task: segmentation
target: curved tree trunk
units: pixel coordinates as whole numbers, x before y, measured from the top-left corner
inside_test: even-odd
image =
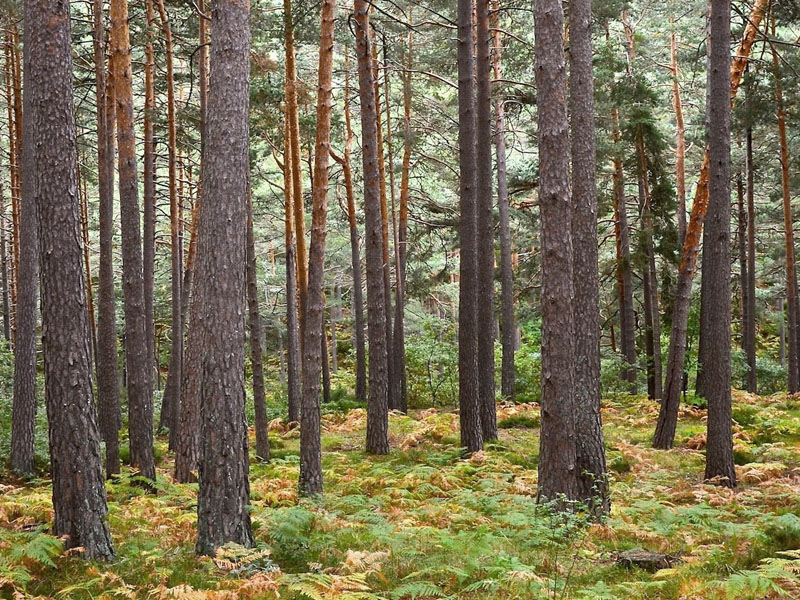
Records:
[[[591,0],[571,0],[569,13],[570,61],[569,99],[571,117],[572,203],[571,230],[573,245],[574,328],[575,348],[575,383],[574,392],[577,483],[577,498],[591,508],[595,515],[609,514],[610,506],[600,404],[600,311],[597,230],[597,219],[594,85],[592,67],[591,21]]]
[[[563,9],[561,0],[541,0],[534,3],[536,78],[538,93],[538,132],[540,159],[539,195],[541,209],[542,283],[542,417],[539,460],[538,464],[539,480],[538,497],[540,501],[552,501],[562,505],[577,498],[577,478],[574,406],[574,355],[575,349],[572,299],[573,295],[573,249],[570,229],[569,138],[566,98],[566,68],[563,49]]]
[[[369,349],[370,353],[366,443],[367,452],[375,454],[385,454],[389,452],[388,429],[388,363],[384,293],[383,248],[381,209],[377,114],[369,18],[369,5],[367,0],[355,0],[354,8],[356,47],[361,105],[362,156],[364,187],[365,243]]]
[[[710,165],[709,148],[707,147],[701,168],[683,250],[678,279],[676,285],[665,387],[653,441],[653,447],[667,449],[673,446],[683,379],[688,317],[691,300],[691,291],[700,243],[700,239],[709,199],[709,171]],[[730,68],[730,99],[734,100],[747,64],[749,55],[769,0],[758,0],[751,11],[748,24],[736,56]]]
[[[145,478],[156,479],[153,452],[153,411],[151,381],[152,369],[146,334],[142,251],[138,194],[135,130],[133,110],[132,75],[127,0],[111,0],[111,43],[113,68],[115,77],[116,111],[119,162],[119,186],[122,238],[124,310],[125,314],[125,350],[127,373],[131,464],[139,469]]]
[[[332,95],[332,72],[334,49],[334,23],[336,8],[336,0],[324,0],[322,4],[318,78],[317,117],[312,195],[313,200],[312,223],[307,295],[303,323],[303,372],[302,387],[299,491],[303,496],[312,496],[323,491],[320,430],[320,380],[322,361],[328,359],[320,354],[324,343],[327,348],[327,343],[322,337],[324,330],[324,266],[327,216],[327,203]]]
[[[41,268],[44,361],[46,399],[53,480],[54,536],[66,536],[66,548],[81,547],[88,558],[111,560],[114,555],[107,519],[107,509],[99,438],[95,415],[89,347],[90,343],[79,235],[79,211],[77,194],[77,147],[74,118],[69,3],[46,0],[26,0],[25,7],[28,66],[27,102],[34,105],[25,117],[33,127],[28,137],[36,149],[31,164],[36,177],[32,183],[39,217],[39,241]]]
[[[198,286],[203,288],[201,306],[191,314],[191,329],[199,330],[202,352],[199,371],[192,374],[200,383],[200,397],[202,432],[200,449],[197,536],[196,552],[213,556],[218,546],[231,542],[250,548],[254,544],[249,513],[249,459],[244,387],[245,297],[246,226],[249,161],[249,95],[250,53],[249,4],[234,0],[215,0],[211,18],[211,70],[209,86],[206,140],[203,161],[203,191],[206,201],[202,203],[198,235]]]

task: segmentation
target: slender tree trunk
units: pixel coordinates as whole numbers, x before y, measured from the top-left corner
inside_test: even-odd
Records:
[[[685,155],[686,151],[685,130],[679,78],[680,74],[677,56],[677,38],[675,29],[676,25],[673,17],[671,21],[672,30],[670,36],[670,68],[672,76],[672,94],[673,106],[676,122],[676,147],[675,151],[676,161],[676,189],[678,205],[677,210],[677,217],[679,237],[679,241],[682,247],[686,233],[686,197],[685,174]]]
[[[772,51],[775,89],[775,95],[780,152],[785,244],[786,260],[786,298],[788,317],[787,340],[788,348],[788,393],[796,393],[799,388],[800,365],[798,361],[798,313],[797,280],[793,228],[794,222],[791,203],[790,174],[789,153],[786,128],[786,114],[783,97],[782,81],[780,69],[780,60],[776,50],[773,46]]]
[[[324,319],[325,311],[325,297],[323,294],[323,322],[321,334],[321,355],[322,359],[321,363],[322,369],[322,402],[327,403],[331,402],[331,372],[329,348],[327,330]]]
[[[302,363],[300,347],[298,313],[297,269],[296,260],[296,244],[294,228],[292,166],[290,127],[287,116],[284,163],[286,273],[287,324],[288,400],[288,422],[299,422],[302,391],[301,371]]]
[[[736,180],[737,186],[737,219],[738,223],[737,232],[738,259],[740,276],[739,281],[740,290],[741,338],[741,347],[746,356],[749,345],[747,324],[749,320],[748,309],[749,311],[748,286],[749,277],[747,270],[747,216],[745,198],[745,189],[743,177],[741,170],[737,174]],[[747,387],[749,373],[744,378],[743,387]]]
[[[247,252],[246,275],[247,280],[248,322],[253,386],[256,444],[256,456],[265,461],[269,461],[270,455],[268,432],[268,426],[262,352],[262,332],[261,319],[259,311],[256,258],[252,200],[248,186],[247,219],[247,230],[246,234]]]
[[[11,309],[10,325],[12,341],[16,344],[16,336],[17,308],[18,300],[17,295],[19,260],[20,216],[20,170],[17,163],[18,161],[17,146],[21,144],[22,140],[17,138],[14,117],[14,103],[12,41],[11,31],[6,31],[4,50],[5,57],[4,77],[9,140],[9,175],[11,202],[10,269],[10,282],[9,289]]]
[[[495,135],[494,140],[497,165],[497,182],[500,236],[501,296],[502,365],[501,392],[503,397],[513,402],[515,397],[515,372],[516,322],[514,308],[513,272],[511,256],[512,246],[509,218],[509,200],[507,182],[504,101],[503,93],[498,93],[495,100]],[[499,81],[502,77],[501,68],[502,46],[499,25],[499,0],[493,0],[492,8],[497,20],[493,31],[494,47],[493,62],[494,78]]]
[[[748,290],[747,297],[747,319],[744,325],[747,332],[747,347],[745,351],[749,368],[746,389],[752,393],[757,393],[756,346],[756,315],[755,292],[755,218],[754,195],[754,178],[752,129],[748,128],[746,138],[747,222],[747,280],[744,284]]]
[[[231,542],[250,548],[254,544],[249,513],[249,459],[244,387],[245,287],[246,235],[249,158],[249,96],[250,54],[249,3],[236,0],[215,0],[211,16],[211,39],[216,40],[211,49],[211,72],[209,86],[206,143],[203,160],[203,192],[207,200],[202,203],[198,235],[199,275],[197,282],[203,288],[201,309],[191,314],[191,328],[200,330],[202,352],[201,369],[191,375],[200,380],[201,434],[196,552],[213,556],[219,546]]]
[[[673,446],[683,380],[688,317],[691,300],[691,292],[703,224],[709,201],[709,187],[710,149],[707,147],[701,168],[685,240],[676,288],[665,386],[658,420],[653,441],[653,447],[667,449]],[[730,68],[730,99],[734,100],[747,64],[749,55],[769,0],[757,0],[750,14],[747,26],[735,58]]]
[[[87,558],[110,560],[114,555],[107,519],[107,509],[98,431],[96,423],[89,352],[89,331],[79,237],[79,211],[77,194],[77,148],[74,117],[69,3],[46,0],[26,0],[25,5],[27,69],[26,103],[30,109],[25,116],[32,128],[27,139],[35,148],[30,164],[35,175],[32,183],[39,220],[39,242],[41,266],[42,332],[45,370],[45,385],[53,482],[54,536],[66,536],[66,548],[82,547]]]
[[[572,200],[571,230],[573,247],[574,327],[574,371],[575,375],[574,392],[577,487],[577,498],[591,508],[595,515],[609,514],[610,506],[600,404],[600,308],[597,233],[597,219],[594,85],[592,67],[591,16],[591,0],[571,0],[569,13],[570,63],[569,96],[571,124]]]
[[[495,261],[493,195],[491,81],[492,66],[490,61],[489,0],[477,0],[476,23],[476,144],[476,181],[477,287],[477,313],[482,316],[478,320],[478,378],[482,431],[484,441],[497,439],[497,424],[495,400],[494,346],[495,334],[494,303],[494,269]]]
[[[458,20],[458,44],[459,168],[460,172],[459,275],[458,345],[459,349],[459,401],[461,436],[461,446],[471,453],[482,450],[483,443],[479,393],[478,360],[478,320],[477,307],[478,289],[477,231],[476,122],[476,90],[474,76],[474,48],[472,6],[471,0],[458,0],[457,10]]]
[[[146,31],[147,41],[145,51],[145,87],[143,181],[143,283],[147,354],[154,380],[160,385],[160,371],[157,357],[155,353],[154,312],[156,203],[155,189],[156,183],[156,151],[154,133],[155,103],[155,61],[153,43],[155,35],[154,30],[155,24],[153,0],[146,0]],[[165,410],[169,400],[163,399],[159,427],[170,427],[169,410]]]
[[[173,46],[171,26],[168,20],[163,0],[157,0],[160,20],[165,40],[166,68],[168,144],[171,259],[171,300],[172,340],[169,369],[162,407],[162,423],[171,429],[177,424],[178,419],[179,399],[183,368],[184,339],[182,307],[182,278],[183,274],[180,214],[180,201],[178,197],[176,110],[173,58]]]
[[[321,356],[322,344],[328,345],[322,337],[324,330],[324,266],[327,216],[327,204],[332,96],[332,72],[334,49],[334,24],[336,9],[336,0],[324,0],[322,4],[316,115],[317,119],[312,195],[312,225],[307,294],[303,322],[303,382],[301,411],[302,415],[299,487],[300,493],[305,496],[320,494],[323,490],[320,431],[320,378],[323,359],[327,361],[327,357]]]
[[[80,206],[81,232],[82,236],[84,268],[87,302],[87,313],[90,330],[91,345],[90,363],[93,368],[96,363],[97,347],[97,341],[95,325],[95,311],[91,271],[90,256],[90,247],[88,213],[88,191],[85,177],[81,177],[80,162],[79,160],[78,179]]]
[[[352,303],[353,321],[356,355],[356,401],[363,403],[367,403],[366,374],[366,352],[365,348],[363,295],[361,273],[360,244],[356,212],[351,166],[351,158],[353,135],[351,123],[350,102],[350,83],[349,54],[345,53],[345,80],[344,103],[345,131],[345,144],[343,157],[338,157],[335,153],[331,153],[332,157],[341,165],[344,177],[351,250],[351,267],[353,283],[352,290]]]
[[[778,315],[778,327],[779,349],[779,359],[781,367],[785,369],[786,363],[785,334],[784,301],[782,297],[779,297],[776,301],[775,309]]]
[[[539,195],[541,216],[542,276],[542,416],[539,461],[539,501],[556,501],[560,506],[577,498],[577,480],[574,395],[574,376],[575,350],[572,300],[573,296],[573,248],[570,230],[569,137],[566,98],[567,81],[563,46],[564,40],[563,9],[561,0],[541,0],[534,3],[536,82],[538,93],[538,133],[540,157]]]
[[[733,451],[730,356],[731,352],[730,253],[731,137],[731,104],[730,100],[731,80],[729,43],[731,30],[731,0],[712,0],[711,20],[710,91],[711,106],[709,111],[710,173],[708,217],[705,228],[709,236],[704,250],[705,276],[709,277],[710,306],[709,319],[709,331],[714,350],[704,365],[707,386],[708,414],[705,479],[717,481],[727,487],[736,487]]]
[[[377,116],[369,18],[369,5],[367,0],[355,0],[354,6],[356,47],[361,105],[362,155],[364,187],[365,238],[368,332],[370,353],[369,368],[369,390],[367,415],[366,451],[375,454],[385,454],[389,452],[388,429],[388,360],[387,347],[383,272],[383,238],[382,234]]]
[[[6,217],[6,208],[5,199],[2,193],[2,188],[0,185],[0,285],[2,285],[3,330],[3,336],[8,346],[10,347],[11,336],[8,268],[8,261],[6,241],[7,240]]]
[[[340,311],[341,301],[341,293],[338,283],[334,286],[335,296],[335,305],[330,308],[330,321],[331,343],[331,349],[330,353],[331,361],[331,370],[333,374],[338,374],[338,358],[337,335],[337,322],[341,315]]]
[[[119,184],[122,239],[124,304],[126,331],[125,335],[126,351],[131,464],[139,469],[145,478],[156,479],[153,452],[153,413],[151,381],[152,368],[146,334],[142,251],[138,194],[135,133],[133,109],[132,76],[127,0],[111,0],[111,43],[113,68],[115,77],[116,111],[119,162]]]
[[[42,61],[45,49],[32,47],[34,43],[45,41],[44,25],[34,21],[54,13],[44,7],[44,3],[27,0],[25,4],[25,90],[25,112],[27,123],[17,141],[22,143],[22,154],[13,159],[16,164],[22,166],[17,249],[25,259],[18,262],[15,326],[13,402],[12,406],[11,469],[18,474],[29,475],[34,473],[34,438],[37,407],[36,387],[37,365],[36,349],[37,299],[40,273],[37,250],[39,246],[37,202],[36,144],[49,138],[36,128],[38,103],[36,93],[56,92],[46,83],[32,78],[32,69],[40,69],[42,73],[47,72],[41,62],[33,64],[34,49]],[[63,27],[63,23],[52,23],[53,27]],[[69,40],[69,23],[66,24],[66,35]],[[58,77],[58,70],[51,72]],[[89,382],[91,392],[91,376]]]
[[[98,164],[99,220],[100,255],[98,278],[98,351],[96,363],[97,372],[98,418],[101,436],[106,445],[106,473],[109,478],[120,471],[119,445],[118,435],[121,425],[119,385],[113,254],[114,220],[114,88],[112,72],[106,76],[105,37],[102,0],[94,0],[94,48],[96,87]]]

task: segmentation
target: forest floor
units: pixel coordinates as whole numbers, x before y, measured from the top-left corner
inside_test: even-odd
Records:
[[[88,563],[61,549],[60,541],[45,534],[52,517],[48,481],[38,480],[0,485],[0,598],[280,599],[482,599],[727,598],[800,598],[800,397],[759,397],[735,392],[735,440],[739,488],[732,490],[702,483],[705,410],[683,404],[675,448],[659,452],[648,447],[658,408],[655,403],[631,395],[605,399],[603,411],[612,481],[613,514],[602,523],[585,523],[583,514],[569,519],[552,515],[535,504],[539,412],[535,404],[500,407],[500,440],[467,460],[459,458],[456,414],[431,410],[391,416],[392,453],[381,458],[362,452],[366,413],[361,409],[325,416],[323,441],[326,495],[321,501],[297,501],[298,433],[273,422],[271,463],[251,463],[252,518],[257,549],[226,548],[214,559],[194,556],[196,485],[175,485],[170,477],[171,465],[160,438],[158,494],[147,494],[129,473],[108,485],[110,522],[118,558],[113,564]],[[619,552],[640,548],[674,556],[671,567],[652,572],[617,564]]]

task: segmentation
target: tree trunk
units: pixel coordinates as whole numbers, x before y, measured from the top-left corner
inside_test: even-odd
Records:
[[[303,322],[303,380],[301,412],[302,413],[299,488],[301,495],[310,496],[322,493],[323,489],[320,430],[320,378],[323,359],[327,361],[321,354],[323,342],[328,347],[322,336],[324,332],[324,267],[327,217],[327,204],[332,96],[332,71],[334,51],[334,24],[336,9],[336,0],[324,0],[322,7],[319,51],[318,90],[316,111],[317,117],[312,195],[312,225],[307,294]]]
[[[653,440],[653,447],[667,449],[673,446],[683,380],[688,317],[691,300],[691,290],[704,220],[709,201],[709,171],[710,165],[709,148],[707,147],[701,168],[685,240],[676,288],[665,386],[658,421]],[[747,26],[735,58],[730,68],[730,99],[734,100],[748,61],[748,57],[757,34],[768,0],[758,0],[750,14]]]
[[[577,498],[589,507],[595,515],[609,514],[608,483],[600,406],[600,308],[597,233],[597,219],[594,85],[592,67],[591,14],[591,0],[572,0],[569,13],[570,63],[569,96],[571,122],[572,200],[571,230],[573,247],[574,329],[574,396],[577,481]]]
[[[202,352],[201,369],[191,376],[200,380],[201,432],[196,553],[213,556],[219,546],[231,542],[250,548],[254,544],[249,515],[249,459],[244,386],[245,288],[246,234],[249,160],[249,129],[248,125],[250,58],[249,4],[233,0],[215,0],[211,16],[211,67],[203,174],[203,192],[207,201],[202,203],[198,235],[199,273],[198,286],[203,288],[201,309],[191,314],[191,328],[200,330]]]
[[[156,382],[160,380],[158,358],[155,353],[154,316],[155,251],[156,201],[155,193],[156,179],[156,151],[154,133],[155,101],[155,63],[153,43],[154,37],[154,20],[153,0],[146,0],[146,31],[147,41],[145,51],[145,87],[143,181],[143,280],[146,339],[151,371]],[[164,406],[169,404],[165,397],[162,406],[159,430],[163,426],[169,427],[169,412],[164,410]],[[168,57],[168,71],[170,66]]]
[[[476,89],[474,77],[474,48],[472,6],[471,0],[459,0],[457,5],[458,25],[458,46],[459,168],[460,172],[459,275],[458,343],[459,351],[459,402],[461,437],[461,446],[471,453],[482,450],[483,443],[479,393],[478,360],[478,320],[477,307],[478,289],[477,231],[476,122]]]
[[[54,536],[66,536],[65,548],[82,547],[87,558],[110,560],[114,555],[107,519],[107,509],[98,431],[96,423],[89,352],[89,331],[79,237],[79,211],[77,194],[77,147],[74,118],[69,3],[44,0],[26,0],[25,7],[27,68],[26,103],[31,109],[25,117],[33,127],[27,138],[35,149],[30,164],[35,175],[32,182],[39,219],[39,242],[41,266],[42,332],[45,369],[45,385],[53,482]]]
[[[749,320],[748,312],[749,308],[748,289],[749,276],[747,270],[747,217],[743,176],[741,170],[737,174],[737,219],[738,223],[737,232],[738,259],[740,276],[739,281],[740,290],[741,340],[741,347],[747,359],[747,349],[749,345],[747,324]],[[749,372],[745,376],[743,385],[746,389],[749,379]]]
[[[502,344],[501,393],[504,398],[513,402],[515,397],[515,371],[516,325],[514,310],[513,270],[511,256],[512,246],[509,217],[509,200],[507,182],[504,101],[502,92],[495,98],[495,150],[497,165],[497,183],[500,237]],[[493,28],[494,52],[493,56],[494,78],[499,81],[502,77],[501,66],[502,46],[499,27],[499,0],[493,0],[492,8],[497,20]]]
[[[126,351],[131,463],[147,479],[156,479],[153,453],[153,413],[151,379],[152,369],[146,334],[142,248],[140,230],[134,117],[133,110],[132,75],[127,0],[112,0],[110,5],[112,62],[115,76],[116,111],[119,163],[119,188],[121,217]]]
[[[574,398],[574,330],[572,300],[573,296],[573,249],[570,229],[569,138],[566,98],[567,80],[563,48],[564,42],[563,8],[561,0],[541,0],[534,3],[536,84],[538,91],[538,132],[540,159],[539,193],[541,217],[542,276],[542,415],[539,459],[538,464],[539,480],[538,497],[540,501],[554,501],[560,506],[577,498],[577,479]]]
[[[172,32],[167,16],[163,0],[157,0],[160,20],[165,39],[167,99],[168,151],[169,177],[170,220],[171,270],[171,303],[172,339],[168,377],[164,392],[162,407],[162,423],[171,429],[176,425],[179,417],[180,390],[183,368],[184,338],[182,307],[182,279],[183,275],[180,212],[180,202],[178,196],[176,109],[174,83],[173,50]],[[174,448],[174,437],[170,437]]]
[[[338,374],[338,362],[337,329],[337,322],[341,315],[341,292],[338,283],[334,286],[335,296],[335,305],[330,308],[330,316],[331,348],[330,352],[331,364],[331,370],[333,374]]]
[[[322,402],[327,403],[331,402],[331,373],[329,348],[327,330],[324,319],[325,311],[325,298],[323,294],[323,321],[321,335],[321,347],[322,387]]]
[[[259,309],[257,277],[257,267],[255,249],[255,239],[253,221],[253,209],[249,186],[248,189],[246,245],[247,244],[246,268],[248,312],[248,321],[253,387],[253,393],[255,420],[256,448],[256,456],[264,461],[268,461],[270,457],[264,376],[262,350],[262,329]]]
[[[31,475],[34,471],[34,440],[37,405],[36,391],[37,361],[36,350],[37,298],[40,273],[38,254],[39,245],[36,186],[37,178],[35,167],[37,142],[49,139],[36,129],[38,104],[34,96],[41,88],[49,88],[31,77],[31,69],[42,69],[44,65],[32,63],[33,57],[31,46],[36,42],[32,32],[43,26],[34,21],[50,13],[42,3],[32,3],[28,0],[25,4],[25,63],[25,114],[28,123],[18,141],[22,141],[22,156],[14,159],[18,166],[21,158],[21,200],[19,204],[19,220],[17,248],[25,260],[18,262],[15,324],[14,369],[11,445],[11,469],[18,474]],[[49,71],[55,78],[59,71]],[[69,24],[65,33],[69,40]],[[44,35],[44,31],[37,31],[38,35]],[[47,38],[39,37],[40,43]],[[44,89],[43,93],[55,91]]]
[[[3,336],[9,349],[11,340],[10,315],[9,288],[7,247],[6,244],[7,237],[6,228],[6,208],[5,199],[2,194],[2,187],[0,187],[0,285],[2,285],[3,332]]]
[[[17,286],[18,282],[20,223],[19,218],[20,188],[17,146],[21,144],[22,140],[17,138],[14,117],[14,107],[12,37],[11,32],[7,30],[5,38],[4,51],[5,58],[4,77],[9,139],[9,175],[11,204],[10,265],[9,290],[11,310],[10,321],[10,330],[12,342],[16,343],[17,297]]]
[[[677,219],[680,245],[682,246],[686,235],[686,200],[685,177],[685,155],[686,151],[685,130],[679,78],[680,74],[677,59],[677,38],[675,28],[675,22],[674,17],[671,21],[672,30],[670,36],[670,68],[672,76],[672,92],[673,106],[676,122],[676,146],[675,150],[676,162],[676,189],[678,205],[677,210]]]
[[[302,363],[300,347],[298,313],[297,269],[296,260],[296,244],[294,227],[292,165],[290,130],[287,114],[287,121],[285,129],[284,178],[285,224],[287,321],[288,405],[288,422],[300,422],[300,408],[302,389],[301,375]]]
[[[729,43],[731,30],[730,17],[732,0],[712,0],[711,20],[710,91],[711,103],[709,113],[710,172],[708,217],[706,222],[707,244],[704,249],[704,277],[709,277],[710,306],[708,330],[714,351],[708,355],[704,368],[707,386],[708,414],[705,479],[716,481],[727,487],[736,487],[736,476],[734,466],[731,408],[731,370],[730,359],[731,349],[730,268],[731,106],[730,98],[731,80]]]
[[[482,432],[484,441],[497,439],[497,424],[495,399],[494,346],[495,335],[494,304],[494,267],[495,263],[493,195],[492,144],[491,77],[489,18],[489,0],[477,0],[476,29],[476,165],[477,298],[476,311],[482,317],[478,319],[477,343],[478,379]]]
[[[746,138],[747,222],[747,281],[745,285],[748,291],[747,298],[748,305],[747,312],[747,319],[744,326],[747,331],[747,347],[745,351],[749,368],[746,389],[752,393],[757,393],[756,346],[756,316],[755,293],[755,218],[754,195],[754,178],[752,129],[748,128]]]
[[[95,312],[91,271],[90,254],[89,224],[88,221],[88,191],[86,182],[86,178],[81,175],[80,165],[77,172],[78,182],[78,190],[80,202],[80,213],[85,279],[87,302],[87,313],[90,332],[90,339],[91,343],[90,348],[90,364],[93,368],[96,362],[97,346],[97,340],[95,326]],[[79,157],[79,166],[81,161]]]
[[[800,364],[798,360],[798,305],[793,226],[794,222],[791,203],[790,174],[789,153],[786,128],[786,114],[783,97],[782,81],[780,69],[780,60],[776,50],[773,46],[772,50],[778,132],[780,147],[781,172],[786,260],[786,298],[788,318],[787,338],[788,352],[788,390],[790,394],[796,393],[800,387]]]
[[[365,239],[368,331],[370,355],[369,366],[369,390],[367,415],[366,451],[375,454],[385,454],[389,452],[388,429],[388,363],[385,310],[383,270],[383,244],[381,210],[377,115],[369,18],[369,5],[367,0],[355,0],[354,8],[356,45],[361,106],[362,152],[364,189]]]

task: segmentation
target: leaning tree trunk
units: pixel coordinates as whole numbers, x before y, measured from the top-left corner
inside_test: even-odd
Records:
[[[151,379],[152,370],[146,333],[142,250],[138,193],[135,129],[133,109],[132,74],[127,0],[112,0],[110,5],[111,23],[111,45],[113,68],[115,76],[116,111],[119,164],[119,188],[122,236],[124,311],[125,315],[125,350],[127,373],[131,464],[139,469],[145,478],[156,479],[153,452],[153,413]]]
[[[37,208],[36,201],[35,145],[37,136],[34,94],[38,82],[33,81],[30,72],[34,65],[29,64],[32,58],[29,45],[33,43],[29,30],[38,25],[32,21],[47,12],[41,5],[26,3],[24,36],[26,42],[24,50],[25,67],[24,71],[25,83],[24,111],[27,119],[22,136],[23,150],[22,154],[21,201],[19,205],[19,230],[18,249],[25,259],[19,262],[17,277],[17,298],[15,322],[14,377],[12,412],[11,469],[19,474],[28,475],[34,473],[34,439],[37,404],[36,393],[37,362],[36,353],[37,293],[39,278],[39,261],[37,257],[37,249],[39,245]]]
[[[538,497],[540,501],[552,501],[561,506],[577,498],[577,478],[574,403],[574,355],[575,349],[573,315],[573,249],[570,229],[569,138],[566,96],[566,69],[563,48],[563,9],[561,0],[542,0],[534,2],[536,81],[538,92],[538,131],[540,162],[539,194],[541,217],[542,277],[542,417],[539,460],[538,464],[539,480]]]
[[[478,369],[477,256],[476,123],[476,92],[474,78],[472,0],[458,0],[458,47],[459,165],[460,176],[459,271],[458,345],[459,349],[459,401],[461,436],[461,446],[471,453],[482,450],[483,446]]]
[[[74,117],[69,3],[46,0],[27,0],[25,4],[27,72],[26,103],[33,109],[25,114],[32,131],[27,138],[35,149],[30,165],[35,175],[32,184],[39,217],[39,252],[41,263],[42,334],[45,370],[45,385],[53,482],[54,536],[66,536],[65,548],[81,547],[88,558],[111,560],[114,555],[107,519],[107,508],[99,437],[95,416],[89,348],[90,338],[79,236],[79,216],[77,191],[77,146]]]
[[[478,379],[482,432],[484,441],[497,439],[497,424],[495,400],[495,380],[494,349],[495,329],[494,306],[494,267],[495,263],[494,234],[492,150],[491,77],[489,17],[489,0],[478,0],[476,15],[476,81],[476,177],[477,299],[476,310],[479,315],[477,335],[478,351]]]
[[[730,90],[731,80],[729,44],[731,28],[731,0],[712,0],[711,21],[710,83],[709,136],[710,150],[709,201],[706,231],[710,234],[704,249],[704,277],[709,277],[709,341],[714,351],[708,355],[704,365],[708,414],[705,479],[716,481],[727,487],[736,487],[733,450],[731,391],[731,331],[730,274],[731,114]]]
[[[98,406],[98,418],[101,436],[106,445],[106,474],[108,478],[120,472],[119,443],[118,436],[121,424],[118,372],[118,360],[113,258],[114,214],[114,95],[112,72],[106,75],[105,42],[105,30],[103,20],[103,0],[93,0],[94,35],[93,39],[95,67],[97,117],[99,228],[100,254],[98,276],[98,350],[96,359]]]
[[[246,276],[248,311],[248,321],[253,387],[253,393],[255,420],[256,450],[256,457],[268,462],[270,455],[263,363],[262,348],[262,329],[258,298],[257,271],[252,201],[248,184],[246,247]]]
[[[508,194],[506,160],[504,98],[501,92],[495,98],[495,150],[497,165],[497,181],[500,239],[501,297],[502,362],[501,373],[501,392],[503,397],[513,402],[515,397],[515,372],[516,324],[514,309],[514,301],[511,234],[509,220],[509,198]],[[493,29],[493,62],[494,78],[499,81],[501,77],[501,59],[502,47],[499,24],[499,0],[493,0],[492,9],[496,20]]]
[[[748,128],[746,138],[747,221],[747,281],[744,285],[748,288],[747,300],[748,304],[746,321],[744,327],[747,331],[747,347],[745,351],[749,368],[746,389],[752,393],[757,393],[756,346],[756,315],[755,292],[755,218],[754,195],[754,178],[752,129]]]
[[[369,366],[369,391],[367,411],[366,451],[375,454],[385,454],[389,451],[388,428],[388,357],[386,343],[386,327],[383,272],[383,243],[381,214],[380,181],[377,135],[377,117],[369,18],[369,5],[367,0],[355,0],[354,6],[356,47],[361,105],[362,155],[364,191],[365,239],[368,331],[370,355]]]
[[[707,147],[701,168],[683,249],[678,279],[676,285],[665,387],[653,441],[653,447],[667,449],[673,446],[683,379],[688,317],[691,300],[691,292],[703,224],[709,200],[709,148]],[[749,55],[758,32],[758,28],[769,0],[758,0],[750,14],[748,24],[736,55],[730,69],[730,97],[732,102],[736,95],[747,64]]]
[[[218,547],[231,542],[247,547],[253,546],[249,509],[249,459],[244,386],[245,296],[246,227],[249,160],[249,94],[250,54],[249,3],[232,0],[215,0],[211,16],[211,72],[209,86],[206,143],[203,159],[203,192],[206,201],[202,203],[198,234],[199,257],[197,285],[203,287],[202,304],[191,316],[191,326],[200,330],[202,353],[199,371],[191,375],[200,380],[201,432],[196,552],[213,556]]]
[[[327,203],[332,95],[332,72],[334,48],[334,24],[336,8],[336,0],[324,0],[322,7],[319,55],[317,110],[317,121],[312,192],[312,223],[307,294],[303,324],[303,370],[301,411],[302,415],[301,434],[299,487],[301,495],[312,496],[323,492],[320,429],[320,379],[323,360],[327,361],[327,356],[322,356],[322,343],[328,344],[321,337],[324,331],[324,267],[327,213]]]
[[[591,29],[591,0],[571,0],[569,16],[570,60],[569,98],[571,119],[572,202],[571,229],[573,248],[573,259],[575,372],[574,393],[577,484],[577,498],[589,507],[595,515],[609,514],[610,506],[600,404],[600,311],[597,230],[596,164]]]

